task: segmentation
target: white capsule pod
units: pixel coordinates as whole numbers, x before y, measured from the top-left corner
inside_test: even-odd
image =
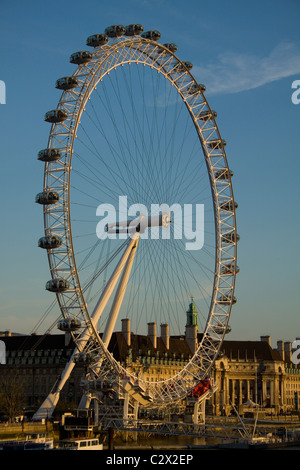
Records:
[[[231,292],[228,292],[221,295],[217,298],[218,303],[223,304],[230,304],[230,303],[234,304],[238,301],[237,300],[234,296],[232,296]]]
[[[215,178],[221,180],[229,180],[229,178],[233,177],[234,173],[226,168],[219,170],[215,173]]]
[[[167,48],[170,51],[174,53],[176,52],[178,48],[176,44],[174,43],[166,43],[162,45]]]
[[[155,30],[151,30],[149,31],[143,32],[141,35],[143,38],[152,40],[157,41],[160,39],[161,35],[161,33],[159,31]]]
[[[62,243],[62,241],[60,237],[56,235],[50,235],[42,237],[41,237],[38,242],[38,246],[41,248],[46,249],[54,249],[60,247]]]
[[[95,362],[95,354],[94,354],[90,352],[80,352],[73,357],[73,360],[76,364],[89,365]]]
[[[98,47],[107,44],[108,40],[108,36],[105,34],[96,34],[89,36],[87,39],[86,44],[91,47]]]
[[[131,36],[140,35],[142,32],[143,34],[143,29],[144,29],[142,25],[140,24],[131,24],[127,26],[126,25],[125,31],[125,35],[127,36]]]
[[[202,111],[196,115],[197,119],[204,121],[207,121],[217,117],[217,113],[216,111],[204,110],[206,111]]]
[[[190,62],[188,61],[184,61],[181,63],[177,63],[174,68],[175,71],[178,72],[185,72],[187,70],[191,70],[193,66],[194,65]]]
[[[62,331],[67,332],[72,332],[76,331],[81,328],[81,321],[76,318],[62,318],[57,324],[57,328]]]
[[[40,161],[45,162],[51,162],[59,160],[61,157],[61,152],[59,149],[55,148],[46,148],[46,149],[39,150],[37,159]]]
[[[126,30],[124,26],[122,25],[111,25],[111,26],[106,27],[104,32],[108,37],[113,38],[119,37],[125,34]]]
[[[42,205],[55,204],[59,199],[59,195],[58,193],[54,191],[48,190],[49,191],[44,191],[37,194],[35,198],[35,202]]]
[[[235,243],[239,241],[240,239],[239,235],[234,232],[232,232],[222,235],[222,242],[227,243]]]
[[[202,91],[203,92],[205,92],[206,88],[205,85],[201,84],[198,84],[194,83],[188,87],[187,90],[188,94],[193,95],[198,93]]]
[[[44,117],[44,119],[46,122],[53,123],[57,123],[62,122],[67,119],[68,115],[67,114],[64,110],[58,109],[54,109],[56,110],[51,110],[46,113]]]
[[[238,266],[236,266],[233,264],[229,263],[224,266],[222,266],[221,271],[220,271],[222,275],[233,275],[239,273],[240,270]]]
[[[217,326],[213,328],[215,333],[220,334],[229,334],[231,332],[231,328],[228,324],[227,326]]]
[[[57,293],[62,292],[63,292],[69,289],[69,283],[65,279],[59,278],[55,278],[57,279],[52,279],[46,282],[46,290]]]
[[[87,63],[91,61],[92,59],[92,54],[88,51],[77,51],[70,56],[70,63],[78,65],[82,65]]]
[[[216,139],[218,140],[209,141],[207,144],[209,148],[214,149],[220,149],[226,146],[226,141],[223,139]]]
[[[66,91],[66,90],[70,90],[77,87],[78,85],[78,81],[75,77],[71,76],[65,76],[67,77],[62,77],[57,80],[55,86],[58,89]]]
[[[224,202],[220,205],[220,209],[224,211],[233,211],[237,209],[238,207],[238,206],[237,202],[231,200],[231,201]]]

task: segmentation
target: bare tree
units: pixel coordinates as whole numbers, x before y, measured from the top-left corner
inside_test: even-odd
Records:
[[[25,403],[25,389],[23,380],[16,374],[6,374],[1,377],[0,384],[0,411],[4,414],[8,416],[10,422],[12,422],[14,417],[22,414],[22,410]]]

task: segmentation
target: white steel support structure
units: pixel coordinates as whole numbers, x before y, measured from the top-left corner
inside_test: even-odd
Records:
[[[139,234],[138,234],[132,238],[117,266],[97,304],[92,316],[92,325],[95,330],[97,329],[97,324],[104,309],[115,287],[121,273],[126,264],[126,267],[115,299],[114,306],[111,312],[110,319],[108,323],[108,327],[104,334],[104,340],[106,345],[109,342],[117,317],[124,294],[130,273],[137,245],[139,238]],[[60,397],[60,393],[69,377],[76,363],[74,358],[84,351],[87,343],[91,335],[89,328],[86,328],[77,341],[77,346],[72,355],[69,361],[65,367],[60,379],[54,391],[50,393],[38,411],[33,417],[34,420],[38,420],[47,417],[51,417]],[[129,257],[129,263],[127,261]]]
[[[116,294],[114,300],[113,305],[110,312],[109,318],[104,331],[102,340],[105,346],[108,347],[111,338],[118,316],[121,306],[123,300],[131,270],[135,255],[139,240],[139,235],[138,235],[133,239],[129,257],[127,262]]]

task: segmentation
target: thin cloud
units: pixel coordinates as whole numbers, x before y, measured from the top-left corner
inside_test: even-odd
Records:
[[[262,57],[231,52],[224,53],[219,55],[217,60],[203,67],[199,66],[194,66],[193,73],[196,79],[200,82],[205,84],[207,88],[207,94],[221,94],[236,93],[256,88],[280,79],[300,73],[300,50],[292,43],[285,42],[280,44],[274,48],[268,56]]]

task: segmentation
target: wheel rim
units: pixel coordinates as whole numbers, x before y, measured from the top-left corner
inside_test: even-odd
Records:
[[[97,204],[109,201],[109,190],[112,182],[118,188],[127,153],[120,157],[120,149],[129,147],[129,134],[137,156],[133,158],[135,173],[131,170],[127,175],[127,184],[123,192],[132,189],[131,202],[150,203],[177,202],[161,189],[177,187],[177,197],[183,186],[178,183],[193,177],[192,166],[182,179],[182,154],[178,153],[173,162],[180,173],[170,176],[170,157],[166,157],[167,151],[162,152],[168,164],[164,167],[161,159],[158,166],[167,170],[163,178],[158,178],[160,172],[152,166],[148,167],[148,178],[142,178],[145,163],[140,156],[150,148],[154,133],[145,136],[145,126],[134,133],[128,129],[124,139],[116,131],[127,123],[120,106],[121,88],[116,88],[120,70],[134,66],[139,70],[142,65],[152,74],[155,69],[163,83],[168,85],[168,98],[170,106],[175,93],[179,100],[176,104],[178,108],[172,121],[173,129],[177,122],[189,122],[194,132],[193,138],[202,150],[201,174],[205,171],[209,189],[214,227],[209,240],[214,239],[213,256],[213,265],[210,269],[210,301],[202,329],[203,334],[196,350],[186,365],[172,377],[160,382],[153,382],[139,375],[139,381],[157,403],[165,404],[183,397],[199,380],[208,377],[225,335],[234,298],[237,254],[237,245],[235,205],[230,172],[224,147],[214,116],[207,102],[202,89],[191,74],[188,63],[183,62],[167,47],[153,40],[138,36],[129,37],[122,36],[110,39],[87,56],[90,60],[78,66],[62,95],[56,109],[66,119],[52,123],[48,145],[49,152],[56,150],[60,156],[45,163],[44,184],[44,193],[51,191],[59,195],[59,201],[44,205],[45,237],[56,236],[59,240],[60,245],[47,250],[52,280],[63,279],[67,284],[66,289],[56,292],[63,319],[76,319],[89,330],[90,340],[86,353],[95,351],[96,364],[90,366],[90,379],[112,375],[118,378],[127,374],[136,380],[137,376],[122,367],[103,343],[98,332],[98,327],[93,324],[86,298],[90,285],[88,278],[83,282],[80,278],[79,264],[85,267],[91,255],[102,244],[99,240],[83,249],[75,245],[74,227],[78,221],[72,219],[71,210],[75,205],[87,208],[84,189],[75,185],[72,179],[77,172],[78,182],[84,180],[89,187],[102,188],[102,199],[89,194],[88,198],[95,200],[94,211]],[[90,117],[94,111],[92,95],[98,97],[98,104],[102,111],[106,109],[111,123],[116,114],[108,109],[112,104],[113,93],[122,120],[112,126],[119,146],[116,154],[120,160],[120,167],[114,167],[114,180],[95,180],[96,168],[84,156],[83,148],[91,154],[97,149],[85,131],[84,116]],[[122,84],[133,92],[127,104],[127,108],[135,109],[130,100],[137,95],[137,85],[140,81],[140,90],[145,90],[148,77],[137,72],[134,80],[128,81],[122,71]],[[165,139],[172,155],[176,147],[188,148],[185,134],[176,141],[174,129]],[[156,137],[163,132],[167,134],[167,122],[152,119],[147,128],[156,128]],[[106,145],[106,152],[111,151],[112,141],[108,131],[101,127],[102,145]],[[106,272],[109,253],[101,251],[102,264],[101,275]],[[155,149],[152,144],[152,153],[148,150],[147,163],[159,152],[163,138]],[[107,175],[112,175],[112,167],[100,158],[102,167],[107,169]],[[167,288],[157,285],[154,291],[163,297]],[[186,279],[182,285],[193,296],[192,287]],[[136,181],[142,179],[145,197],[138,189]],[[78,342],[80,328],[72,331],[74,341]],[[184,107],[188,120],[180,121],[179,116]],[[79,152],[78,145],[84,134],[88,137]],[[156,83],[151,85],[154,90],[162,92],[163,86]],[[81,164],[85,171],[76,171],[75,160]],[[143,145],[143,151],[138,153],[137,134],[139,132],[139,143]],[[141,93],[139,98],[144,110],[146,97]],[[72,197],[76,192],[83,197],[72,203]],[[101,122],[97,114],[95,127],[99,132]],[[138,123],[145,118],[144,112],[136,115]],[[179,256],[173,242],[172,253],[173,258]],[[136,279],[140,279],[147,270],[141,268]],[[191,184],[187,184],[183,191],[192,193]],[[157,103],[156,109],[166,107],[166,96],[163,106]],[[99,277],[99,269],[94,269],[94,277]],[[82,254],[82,263],[77,260],[80,250]],[[150,190],[156,188],[154,201]],[[194,159],[193,149],[189,155],[190,161]],[[147,252],[141,250],[141,256],[147,257]],[[176,268],[184,268],[178,260]],[[120,244],[124,249],[126,241],[122,240]],[[98,365],[100,359],[102,365],[100,374]],[[192,263],[190,251],[186,256]],[[180,202],[185,203],[182,191]],[[174,277],[174,269],[167,274]],[[190,280],[195,274],[189,270]],[[120,173],[115,179],[116,168]],[[115,196],[122,195],[115,190]],[[167,271],[162,271],[162,279]],[[129,301],[128,308],[133,308]],[[96,91],[99,84],[100,92]]]

